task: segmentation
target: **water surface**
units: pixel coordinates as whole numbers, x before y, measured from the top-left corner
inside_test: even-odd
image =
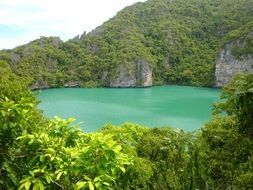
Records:
[[[109,88],[97,88],[93,89],[77,88],[50,89],[41,91],[38,98],[42,101],[39,105],[39,108],[44,110],[45,115],[51,118],[57,115],[64,118],[73,117],[77,118],[77,122],[81,122],[81,127],[87,132],[94,131],[100,128],[106,123],[119,124],[126,122],[131,122],[153,127],[166,126],[170,126],[183,129],[187,131],[192,131],[200,128],[203,124],[209,120],[211,115],[212,103],[217,102],[219,98],[220,91],[216,89],[201,88],[182,86],[161,86],[163,87],[141,88],[115,89]]]

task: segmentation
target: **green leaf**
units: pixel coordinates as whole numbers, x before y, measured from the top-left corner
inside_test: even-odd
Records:
[[[80,189],[84,187],[86,183],[87,182],[77,182],[76,185],[77,185],[77,189]]]
[[[20,183],[23,183],[30,180],[30,179],[33,177],[29,176],[25,178],[20,181]]]
[[[31,139],[28,143],[29,145],[33,144],[34,140],[35,139]]]
[[[17,189],[19,190],[23,190],[21,189],[25,188],[25,183],[24,183]]]
[[[115,153],[119,153],[121,151],[122,147],[119,145],[117,145],[114,149],[114,150]]]
[[[37,181],[33,187],[33,190],[39,190],[40,187],[38,182]]]
[[[29,189],[31,185],[31,181],[27,181],[24,185],[25,185],[26,190],[30,190]]]
[[[62,171],[58,173],[56,179],[58,181],[62,175],[64,173]]]
[[[35,169],[34,168],[33,173],[37,173],[41,172],[41,169]]]
[[[95,177],[93,181],[95,182],[100,181],[100,178],[99,177]]]
[[[40,190],[44,190],[44,186],[42,182],[40,180],[39,182],[39,186]]]
[[[41,155],[39,159],[40,159],[40,162],[44,162],[45,160],[45,159],[44,155]]]
[[[88,182],[89,188],[90,190],[94,190],[94,184],[93,186],[92,182]]]
[[[101,183],[107,186],[109,186],[111,185],[107,182],[106,182]]]
[[[60,117],[56,116],[55,115],[54,119],[59,122],[59,121],[63,121],[62,120]]]
[[[75,118],[70,118],[66,121],[69,123],[71,123],[75,121]]]
[[[55,152],[56,151],[52,148],[48,148],[45,150],[49,153],[54,154]]]
[[[27,138],[27,136],[25,134],[24,136],[20,136],[15,139],[18,140],[19,140]]]
[[[32,177],[34,177],[34,172],[33,171],[29,171],[29,172]]]
[[[5,117],[6,116],[6,112],[5,111],[1,111],[2,116]]]
[[[50,182],[52,181],[50,176],[46,175],[45,178],[48,184],[52,183]]]
[[[120,166],[117,167],[124,173],[126,172],[124,171],[126,171],[124,167]]]
[[[91,178],[87,177],[89,176],[84,176],[84,179],[88,181],[91,181]]]

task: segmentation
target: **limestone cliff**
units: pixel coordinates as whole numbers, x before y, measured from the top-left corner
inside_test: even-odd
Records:
[[[230,42],[231,43],[226,44],[224,48],[221,51],[216,61],[215,78],[216,76],[216,86],[218,87],[222,87],[230,81],[230,80],[235,74],[245,72],[253,73],[253,59],[252,55],[248,54],[235,55],[234,50],[236,49],[234,48],[241,49],[245,48],[248,39],[253,39],[253,31],[251,32],[250,32],[246,38],[242,39],[238,39]]]
[[[147,87],[152,86],[152,72],[148,62],[142,59],[138,59],[126,67],[126,65],[120,65],[118,69],[119,75],[116,79],[111,80],[110,83],[110,87]]]

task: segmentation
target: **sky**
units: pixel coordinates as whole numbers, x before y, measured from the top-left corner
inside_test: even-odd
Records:
[[[143,2],[146,0],[0,0],[0,49],[9,49],[29,42],[42,36],[58,36],[63,40],[71,39],[79,34],[81,34],[85,31],[88,32],[95,28],[114,16],[119,11],[125,7],[133,4],[137,2]]]

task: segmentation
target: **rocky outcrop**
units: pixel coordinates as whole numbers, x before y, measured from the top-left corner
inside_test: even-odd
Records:
[[[30,86],[31,90],[44,89],[50,88],[50,87],[46,81],[38,80],[37,80]]]
[[[216,86],[218,87],[222,87],[229,82],[232,77],[238,73],[246,72],[251,73],[253,73],[253,57],[250,55],[243,55],[239,57],[233,55],[232,50],[235,46],[239,47],[243,47],[245,42],[244,40],[236,40],[227,44],[221,51],[216,61],[216,70],[215,68]]]
[[[119,75],[118,77],[110,82],[110,87],[119,87],[117,88],[126,87],[148,87],[152,86],[152,71],[149,65],[149,63],[142,59],[138,59],[129,65],[120,65],[118,69]]]
[[[50,85],[49,85],[47,81],[37,80],[30,86],[31,90],[44,89],[46,89],[54,87],[58,87],[60,86]],[[64,82],[63,87],[68,88],[70,88],[81,87],[83,83],[82,81],[70,81],[65,83]]]
[[[64,84],[65,89],[66,88],[80,87],[82,83],[81,81],[70,81]]]

